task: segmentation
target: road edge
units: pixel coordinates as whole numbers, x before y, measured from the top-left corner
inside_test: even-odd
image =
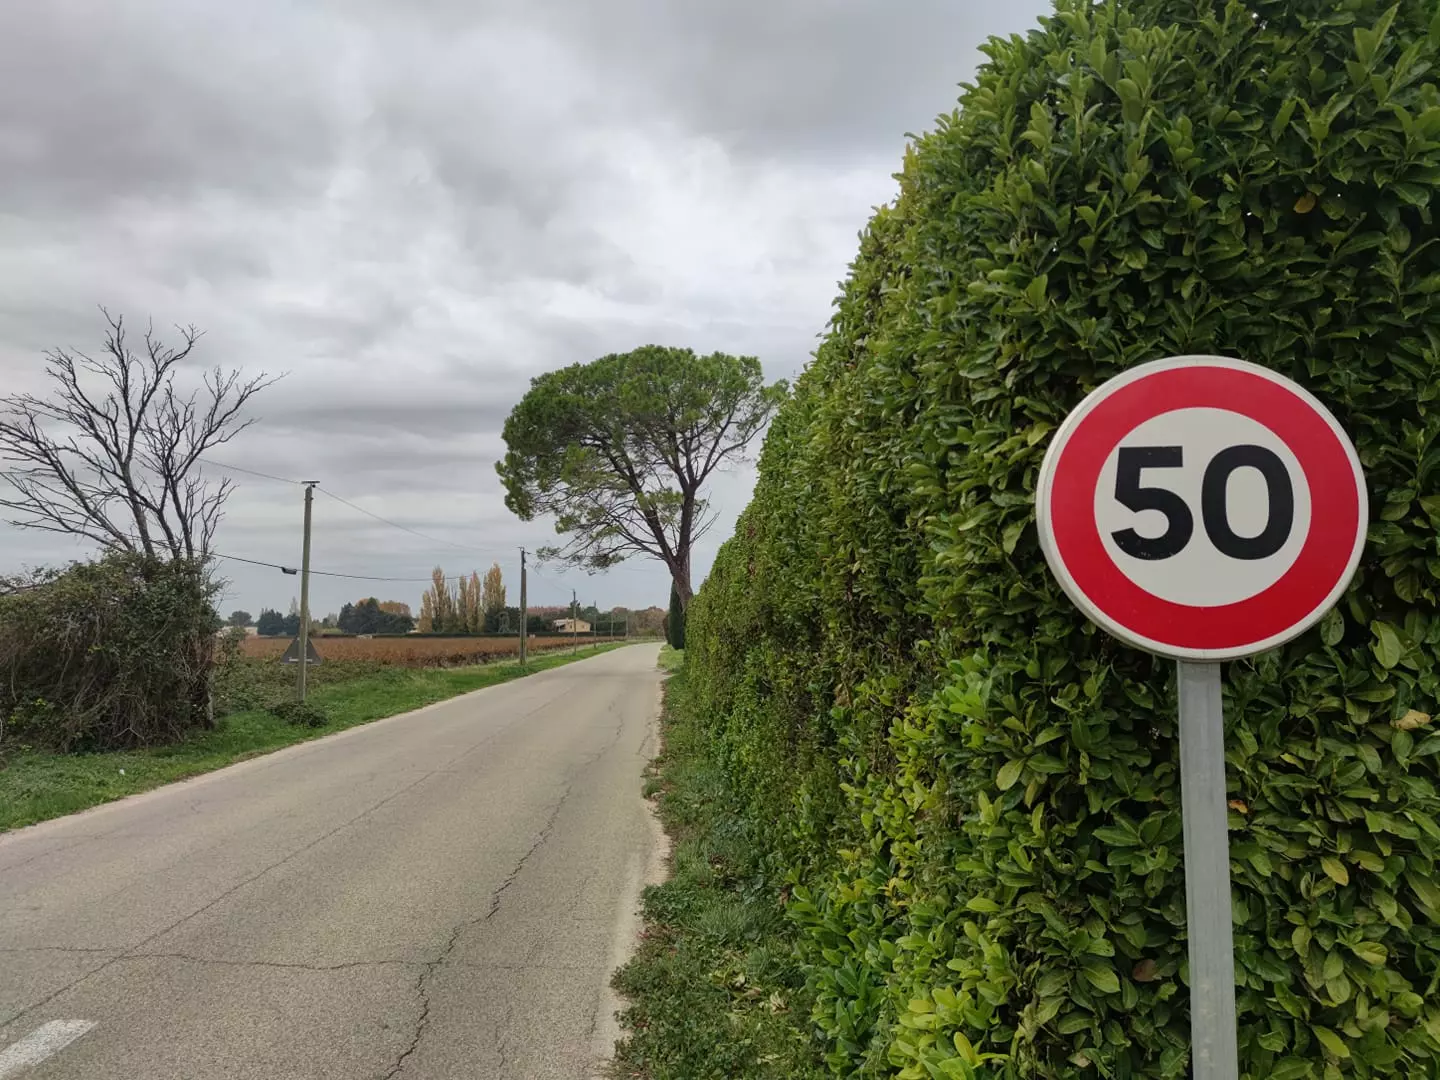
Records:
[[[647,852],[632,859],[613,930],[609,972],[602,988],[591,1052],[594,1063],[588,1080],[607,1080],[611,1077],[616,1045],[625,1036],[619,1016],[629,1003],[613,985],[614,975],[629,962],[638,950],[644,930],[643,893],[647,887],[663,883],[670,874],[671,837],[664,827],[658,812],[658,795],[647,798],[643,793],[644,773],[642,769],[635,794],[646,822],[649,841]],[[646,745],[653,748],[644,765],[647,769],[663,752],[662,720],[667,672],[656,683],[655,707],[650,720]]]

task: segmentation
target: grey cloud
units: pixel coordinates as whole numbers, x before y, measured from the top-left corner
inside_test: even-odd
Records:
[[[499,556],[513,584],[515,547],[552,541],[549,522],[520,523],[507,514],[494,468],[504,417],[539,372],[650,342],[759,355],[771,377],[793,375],[808,359],[871,206],[890,198],[904,134],[949,107],[985,32],[1022,30],[1041,8],[921,0],[900,6],[865,0],[739,0],[728,5],[642,0],[338,0],[309,4],[264,0],[227,5],[204,0],[47,1],[0,5],[0,373],[7,389],[37,388],[43,349],[99,347],[99,303],[139,324],[194,323],[206,332],[197,363],[290,374],[256,401],[258,423],[216,458],[278,476],[314,479],[381,515],[478,550],[463,552],[397,531],[327,500],[319,506],[316,565],[345,572],[424,576],[435,563],[466,570]],[[262,562],[298,559],[299,489],[240,474],[218,545]],[[605,603],[665,603],[664,571],[635,563],[599,579],[547,569],[531,582],[535,603],[566,601],[571,586]],[[298,583],[269,568],[227,563],[233,607],[286,606]],[[745,500],[753,475],[742,469],[714,486],[721,523],[695,556],[701,573]],[[0,563],[10,567],[58,555],[53,540],[0,532]],[[314,590],[320,611],[384,586],[321,578]],[[417,602],[420,588],[397,584],[392,596]]]
[[[614,0],[600,5],[577,0],[508,0],[501,6],[512,16],[542,21],[552,33],[577,44],[577,62],[587,65],[611,108],[676,117],[684,127],[715,136],[748,156],[814,157],[831,163],[865,157],[897,160],[905,132],[928,128],[936,115],[949,110],[978,58],[975,50],[988,36],[1021,31],[1053,7],[1047,0],[1024,0],[1019,4],[985,4],[955,0],[911,0],[901,6],[868,0],[734,0],[728,3],[678,3],[673,0]],[[415,6],[426,14],[439,34],[464,28],[473,5],[461,0],[422,0]]]
[[[494,395],[478,394],[475,387],[444,386],[427,387],[411,385],[403,390],[364,395],[339,393],[316,399],[283,399],[285,403],[258,410],[268,431],[309,432],[322,437],[390,439],[410,433],[431,440],[434,432],[454,433],[497,432],[514,404],[525,391],[523,386],[508,391],[498,388]]]
[[[197,3],[92,4],[69,0],[49,0],[43,4],[9,4],[0,15],[0,71],[4,71],[5,93],[0,96],[0,142],[7,164],[0,192],[6,207],[179,197],[199,185],[274,194],[301,180],[318,183],[338,148],[336,87],[324,78],[321,49],[330,48],[317,21],[291,9],[285,17],[300,24],[277,36],[265,23],[283,10],[272,5],[217,5]]]

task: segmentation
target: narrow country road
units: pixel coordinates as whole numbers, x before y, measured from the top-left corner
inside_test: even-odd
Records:
[[[527,1080],[593,1077],[613,1038],[608,978],[635,933],[634,908],[657,844],[640,789],[643,764],[653,755],[660,680],[654,647],[636,645],[231,767],[226,770],[0,838],[0,1080],[117,1080],[476,1078]]]

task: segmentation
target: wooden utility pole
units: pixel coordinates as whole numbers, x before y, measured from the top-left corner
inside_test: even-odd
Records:
[[[521,558],[519,617],[520,624],[519,661],[522,666],[527,663],[528,629],[526,551],[522,546],[520,550]]]
[[[572,615],[571,622],[572,644],[572,653],[578,652],[578,616],[577,612],[578,608],[576,597],[576,591],[572,588]]]
[[[304,513],[299,632],[298,641],[298,699],[302,704],[306,701],[307,687],[310,613],[309,615],[309,588],[313,491],[318,482],[307,480],[304,484]]]

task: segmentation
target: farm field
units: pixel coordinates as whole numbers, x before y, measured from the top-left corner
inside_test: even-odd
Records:
[[[318,636],[312,639],[322,661],[360,661],[389,666],[410,667],[453,667],[489,662],[495,659],[518,655],[518,638],[486,637],[381,637],[371,638]],[[251,659],[273,659],[282,656],[292,639],[288,637],[252,637],[245,638],[241,644],[241,655]],[[570,636],[549,635],[530,638],[529,645],[531,655],[571,646],[575,643]],[[578,644],[583,648],[594,643],[596,639],[589,635],[579,635]],[[603,636],[601,642],[614,640]]]

